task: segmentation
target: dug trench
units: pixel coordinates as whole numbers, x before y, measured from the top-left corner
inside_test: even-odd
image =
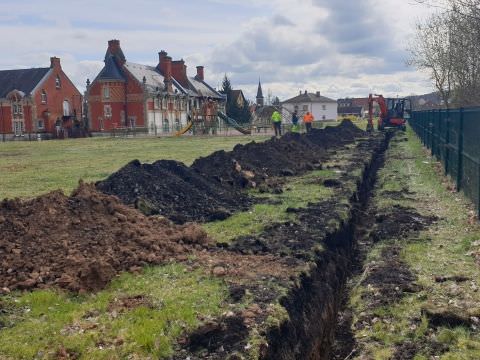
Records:
[[[336,188],[333,198],[310,204],[305,208],[287,209],[297,215],[297,221],[271,225],[259,235],[239,237],[218,252],[236,253],[245,256],[259,256],[275,254],[292,268],[299,267],[304,269],[280,285],[288,290],[283,294],[261,282],[233,288],[232,297],[247,291],[253,294],[253,302],[258,309],[257,319],[240,320],[235,316],[226,317],[210,323],[193,332],[183,341],[184,345],[176,349],[175,359],[240,359],[249,358],[272,359],[330,359],[333,355],[334,336],[347,278],[351,273],[356,261],[356,235],[363,222],[363,215],[374,185],[378,169],[382,167],[384,154],[392,134],[386,133],[376,135],[358,142],[349,163],[342,167],[333,162],[330,166],[342,173],[336,181],[326,181]],[[288,314],[272,326],[263,327],[260,332],[265,341],[259,344],[254,355],[248,351],[251,346],[248,337],[252,327],[249,321],[266,322],[269,306],[278,301]]]
[[[364,221],[364,214],[375,183],[377,171],[382,167],[385,153],[392,135],[387,132],[373,149],[372,157],[365,163],[364,168],[356,189],[351,195],[349,212],[347,217],[335,231],[327,234],[324,241],[325,250],[317,254],[314,271],[307,275],[302,276],[300,286],[289,293],[282,303],[289,313],[291,320],[269,334],[269,348],[265,358],[272,359],[331,359],[333,355],[332,348],[334,344],[339,310],[343,300],[346,281],[357,261],[357,234]],[[316,206],[311,206],[305,210],[301,210],[304,214],[303,219],[310,222],[313,217]],[[315,234],[318,226],[323,227],[322,222],[314,221],[309,224],[309,231]],[[348,168],[341,178],[341,182],[348,182],[348,177],[352,176]]]

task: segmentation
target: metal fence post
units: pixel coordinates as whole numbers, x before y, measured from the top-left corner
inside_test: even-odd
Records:
[[[462,107],[460,110],[460,117],[458,135],[458,151],[457,172],[457,191],[461,191],[461,184],[463,176],[463,128],[464,114],[464,110]]]
[[[444,159],[445,163],[444,165],[445,175],[448,175],[449,170],[449,166],[450,146],[450,124],[451,122],[450,117],[450,113],[449,109],[447,109],[446,114],[446,131],[444,149],[445,150],[444,154]]]

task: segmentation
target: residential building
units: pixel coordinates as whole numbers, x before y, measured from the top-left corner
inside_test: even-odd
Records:
[[[232,90],[231,93],[232,99],[236,104],[239,108],[243,108],[245,104],[249,105],[244,95],[242,90]]]
[[[179,130],[186,125],[189,118],[196,122],[201,123],[210,127],[218,123],[217,110],[224,111],[226,98],[214,89],[204,81],[204,66],[197,66],[196,75],[192,77],[187,75],[187,67],[183,59],[174,61],[164,50],[159,52],[158,66],[150,66],[127,61],[121,48],[119,40],[109,40],[104,60],[105,64],[103,68],[91,84],[87,83],[88,116],[90,129],[95,133],[106,131],[111,131],[117,128],[133,128],[154,133],[168,133]]]
[[[363,105],[354,105],[354,99],[348,98],[344,99],[338,99],[337,102],[337,110],[338,116],[343,117],[349,116],[364,117],[365,113],[365,109]],[[368,107],[367,110],[368,112]]]
[[[312,113],[316,121],[335,120],[337,119],[337,101],[321,95],[319,91],[315,93],[308,93],[306,90],[298,95],[281,103],[282,107],[282,115],[283,119],[287,119],[291,118],[291,113],[296,110],[301,118],[306,112]]]
[[[0,71],[0,131],[3,139],[11,138],[20,139],[36,138],[39,136],[43,138],[77,136],[83,133],[81,124],[82,116],[82,95],[62,69],[60,59],[53,56],[50,60],[50,67],[9,70]]]

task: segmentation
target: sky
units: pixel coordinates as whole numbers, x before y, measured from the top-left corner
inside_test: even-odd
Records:
[[[157,65],[159,51],[164,50],[175,59],[184,58],[189,75],[195,75],[195,65],[205,65],[205,81],[218,89],[225,74],[229,77],[234,88],[243,90],[247,98],[254,100],[260,78],[265,96],[277,96],[282,100],[298,95],[299,91],[320,92],[325,96],[335,99],[343,97],[365,97],[371,92],[388,96],[401,96],[431,92],[433,88],[427,75],[405,65],[409,55],[407,49],[412,39],[415,23],[427,17],[431,10],[411,0],[173,0],[101,0],[72,1],[68,0],[1,0],[0,5],[0,69],[10,69],[49,66],[51,56],[60,57],[63,69],[80,90],[84,90],[87,77],[92,81],[103,66],[103,60],[108,40],[118,39],[128,61],[150,65]]]

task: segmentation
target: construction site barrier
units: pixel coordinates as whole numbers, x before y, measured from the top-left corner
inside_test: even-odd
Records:
[[[431,150],[431,154],[443,164],[445,174],[451,177],[456,184],[457,191],[462,191],[475,205],[478,214],[480,215],[480,142],[479,138],[480,132],[480,107],[473,108],[445,109],[418,111],[413,112],[409,123],[426,147]]]

